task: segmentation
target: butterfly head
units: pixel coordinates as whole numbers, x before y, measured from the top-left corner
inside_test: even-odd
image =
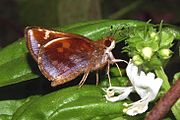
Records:
[[[105,38],[104,38],[103,43],[104,47],[105,45],[106,51],[110,52],[111,50],[115,48],[115,41],[113,37],[107,37]]]

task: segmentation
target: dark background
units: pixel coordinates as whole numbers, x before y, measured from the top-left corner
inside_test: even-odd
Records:
[[[0,48],[1,48],[11,43],[21,37],[23,37],[23,31],[26,26],[39,26],[52,28],[53,27],[57,27],[73,23],[84,21],[94,20],[101,19],[134,19],[146,21],[152,18],[152,23],[159,23],[162,19],[166,22],[172,24],[178,25],[180,22],[180,1],[178,0],[0,0]]]

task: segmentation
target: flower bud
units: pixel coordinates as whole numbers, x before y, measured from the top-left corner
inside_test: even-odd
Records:
[[[160,50],[159,51],[159,56],[164,59],[166,59],[170,58],[171,54],[172,53],[170,49],[162,49]]]
[[[150,35],[151,38],[155,40],[158,40],[159,38],[157,33],[153,32],[151,32]]]
[[[153,51],[151,47],[145,47],[142,49],[142,53],[141,53],[144,59],[146,60],[150,60],[153,54]]]
[[[137,66],[142,64],[143,62],[142,58],[138,55],[134,55],[132,59],[135,65],[137,65]]]

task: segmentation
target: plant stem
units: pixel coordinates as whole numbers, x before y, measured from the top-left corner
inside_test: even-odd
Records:
[[[158,77],[162,79],[163,80],[162,89],[165,93],[166,92],[169,90],[170,86],[168,79],[168,78],[165,73],[162,67],[160,67],[156,69],[155,72],[157,76]]]
[[[163,81],[162,88],[160,88],[164,91],[162,92],[167,92],[170,88],[171,87],[169,83],[168,78],[165,73],[162,67],[159,67],[159,68],[155,70],[155,72],[157,76],[158,77],[162,79]],[[175,103],[171,109],[175,117],[178,118],[179,114],[178,109],[176,109],[178,105],[176,104],[179,102]]]
[[[142,2],[142,0],[138,0],[129,5],[121,9],[109,16],[110,19],[116,19],[120,17],[133,10],[139,6]]]

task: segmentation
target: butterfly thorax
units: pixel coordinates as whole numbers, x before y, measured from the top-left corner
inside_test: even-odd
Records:
[[[115,46],[115,42],[113,38],[109,37],[107,37],[100,41],[97,41],[98,45],[97,43],[97,47],[95,43],[95,49],[97,50],[94,50],[91,56],[94,56],[92,57],[91,58],[91,63],[93,63],[92,66],[92,68],[90,69],[95,70],[100,69],[104,67],[107,63],[109,61],[110,63],[113,58],[114,60],[114,57],[111,51]]]

